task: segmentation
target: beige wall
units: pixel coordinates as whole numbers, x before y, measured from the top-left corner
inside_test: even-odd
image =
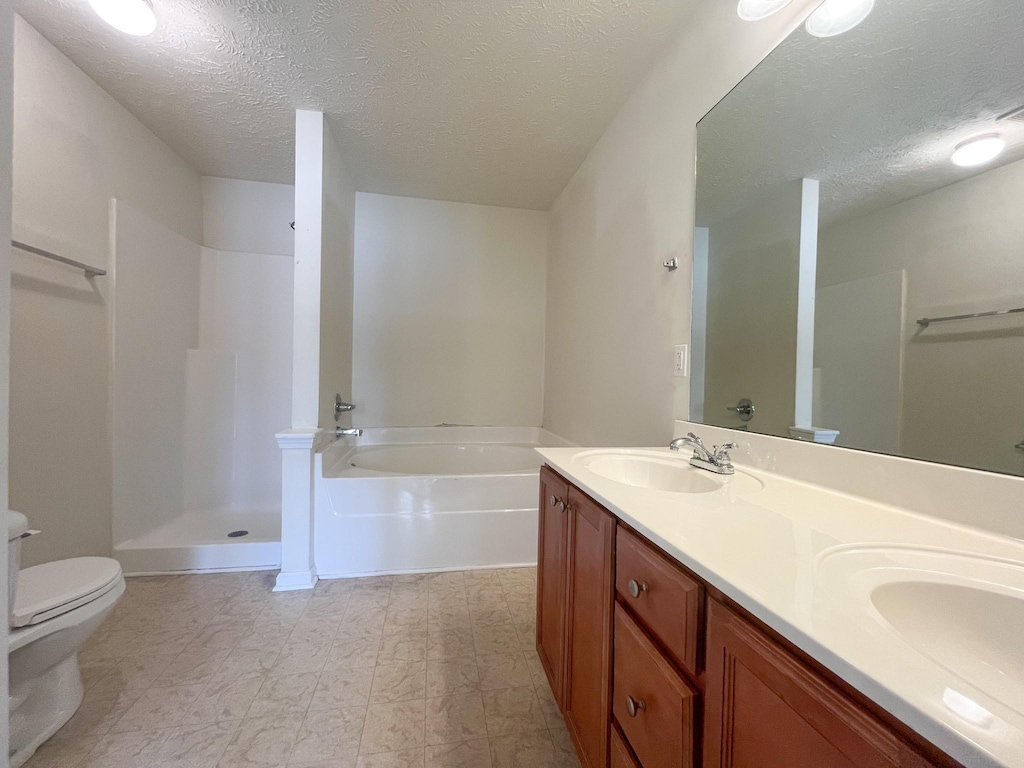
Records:
[[[12,336],[10,504],[45,533],[25,543],[25,564],[72,556],[111,552],[111,451],[108,414],[109,305],[114,275],[87,281],[82,273],[28,254],[14,253],[12,264]],[[200,176],[23,20],[15,19],[14,130],[14,238],[109,269],[109,200],[117,196],[195,243],[202,239]]]
[[[733,2],[698,0],[688,28],[632,95],[550,210],[544,427],[579,444],[657,444],[671,439],[673,419],[688,416],[688,380],[672,376],[672,346],[688,341],[690,324],[690,284],[693,229],[695,123],[734,85],[787,35],[814,0],[799,0],[774,18],[754,24],[740,21]],[[660,264],[671,257],[680,258],[680,269],[669,274]]]
[[[902,403],[902,453],[912,456],[1024,475],[1024,454],[1013,446],[1024,439],[1024,404],[1020,395],[1024,372],[1024,338],[1019,317],[939,324],[922,331],[915,322],[919,318],[1024,306],[1024,219],[1020,214],[1020,202],[1024,197],[1024,161],[1017,161],[892,207],[824,229],[820,240],[818,283],[825,286],[906,269],[906,316]]]
[[[443,424],[540,426],[543,382],[546,236],[547,216],[544,212],[360,193],[357,197],[354,397],[359,409],[352,415],[356,424],[367,426],[399,426]]]
[[[355,191],[328,122],[324,121],[321,276],[321,296],[319,426],[333,427],[335,395],[340,394],[344,400],[351,402],[352,395],[353,345],[353,296]]]

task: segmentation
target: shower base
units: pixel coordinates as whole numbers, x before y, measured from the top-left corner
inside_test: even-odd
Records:
[[[281,521],[280,510],[253,511],[193,512],[174,518],[159,528],[114,546],[114,557],[118,559],[126,575],[138,575],[174,572],[199,572],[271,569],[281,567]],[[245,535],[228,536],[239,531],[248,531]]]

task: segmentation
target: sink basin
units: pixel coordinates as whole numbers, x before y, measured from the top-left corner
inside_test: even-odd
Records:
[[[728,477],[690,466],[686,457],[655,451],[631,450],[622,449],[589,451],[576,457],[576,461],[589,471],[602,477],[628,486],[671,493],[698,494],[710,493],[738,483],[743,490],[750,491],[760,489],[760,483],[742,472]]]
[[[871,593],[871,602],[882,617],[903,639],[923,654],[955,674],[1007,703],[1019,706],[1024,700],[1024,596],[956,584],[921,581],[898,581],[877,586]]]
[[[842,604],[847,617],[861,610],[917,652],[961,680],[1020,713],[1024,713],[1024,577],[1024,562],[936,548],[865,545],[838,548],[820,555],[818,573],[823,593]],[[986,711],[973,704],[964,709],[964,696],[952,690],[952,699],[943,703],[969,719]]]

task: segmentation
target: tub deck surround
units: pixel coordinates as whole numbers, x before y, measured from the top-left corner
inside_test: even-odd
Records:
[[[870,595],[872,588],[894,574],[900,582],[968,584],[986,580],[1003,586],[996,589],[1009,599],[1024,598],[1024,542],[983,529],[897,508],[737,462],[738,472],[762,481],[741,491],[727,480],[721,489],[710,493],[672,493],[627,486],[589,471],[577,458],[586,448],[538,448],[545,462],[643,535],[760,620],[964,765],[997,768],[1024,768],[1024,681],[1013,677],[1024,665],[1024,645],[992,637],[1003,657],[987,658],[985,649],[957,636],[948,642],[963,642],[963,658],[953,660],[929,647],[927,656],[906,625],[898,632],[882,618]],[[750,441],[749,454],[774,455],[769,436],[743,436],[741,442]],[[950,617],[948,628],[974,623],[969,617]],[[709,429],[681,423],[678,435],[693,429],[704,437]],[[999,659],[1017,654],[1000,676]],[[876,462],[894,461],[891,457],[872,456]],[[943,636],[941,626],[926,631]],[[686,460],[666,449],[652,449]],[[907,606],[922,604],[912,596]]]
[[[480,427],[447,426],[428,428],[366,428],[362,437],[339,441],[315,456],[314,529],[314,564],[319,578],[336,578],[372,574],[529,565],[536,564],[537,506],[540,461],[535,446],[565,443],[539,428]]]

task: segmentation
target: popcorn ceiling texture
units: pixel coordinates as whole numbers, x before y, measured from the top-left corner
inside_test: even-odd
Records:
[[[534,209],[548,208],[663,47],[680,29],[693,0],[224,0],[153,0],[160,21],[156,34],[141,39],[123,35],[100,21],[85,0],[16,0],[17,12],[204,175],[290,183],[293,179],[294,108],[326,111],[358,190]]]
[[[1019,32],[1024,10],[1018,0],[879,0],[865,23],[842,36],[817,40],[799,28],[701,122],[698,131],[698,224],[706,224],[750,194],[802,176],[821,179],[821,215],[826,225],[887,207],[988,170],[956,168],[949,159],[957,142],[991,130],[1003,133],[1011,144],[999,164],[1024,158],[1024,122],[997,121],[998,116],[1024,103],[1021,75],[1024,70],[1024,43]]]

